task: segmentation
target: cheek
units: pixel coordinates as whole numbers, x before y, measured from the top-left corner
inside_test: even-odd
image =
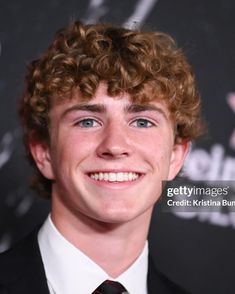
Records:
[[[165,140],[162,138],[157,137],[156,139],[152,138],[152,140],[144,140],[139,146],[139,147],[148,159],[154,164],[162,162],[165,162],[165,166],[166,165],[169,163],[171,155],[172,150],[172,146],[171,142],[167,141],[163,141]]]
[[[56,145],[55,148],[59,147],[58,148],[58,156],[62,158],[74,158],[79,156],[81,157],[86,154],[90,152],[90,150],[94,148],[94,145],[92,140],[86,136],[81,134],[76,134],[76,132],[63,132],[67,135],[59,136],[58,139],[54,141]]]
[[[93,157],[96,149],[97,143],[95,136],[92,138],[82,135],[78,135],[71,132],[64,132],[66,135],[58,137],[58,140],[54,140],[54,151],[52,156],[53,158],[53,163],[55,172],[62,174],[63,177],[71,177],[74,172],[78,169],[82,168],[83,164],[88,157]]]
[[[158,137],[154,139],[156,140],[146,141],[145,141],[144,145],[141,146],[142,154],[144,154],[144,159],[147,163],[155,177],[160,181],[165,180],[168,178],[170,167],[172,151],[173,146],[171,141],[166,139],[165,140],[161,137]]]

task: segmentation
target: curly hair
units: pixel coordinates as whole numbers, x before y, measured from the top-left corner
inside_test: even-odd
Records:
[[[160,32],[143,32],[105,24],[84,25],[80,22],[75,22],[57,32],[52,43],[45,53],[29,65],[26,77],[26,87],[20,102],[20,114],[23,124],[26,147],[30,159],[37,171],[34,186],[45,195],[49,196],[51,191],[51,182],[40,174],[29,152],[28,143],[32,140],[40,140],[49,142],[49,119],[48,115],[53,97],[59,100],[70,99],[74,90],[78,88],[83,98],[88,100],[93,97],[99,84],[104,81],[107,85],[107,91],[110,96],[115,96],[124,92],[128,93],[134,102],[145,103],[155,100],[162,100],[166,101],[176,129],[176,142],[180,140],[193,140],[202,133],[202,126],[200,114],[200,99],[192,70],[182,50],[178,48],[174,40],[167,34]]]

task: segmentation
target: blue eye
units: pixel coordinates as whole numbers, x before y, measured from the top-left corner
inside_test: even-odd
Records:
[[[85,119],[84,119],[78,122],[77,125],[78,125],[83,128],[90,128],[95,127],[99,124],[98,123],[96,120],[89,118]]]
[[[148,128],[153,126],[154,124],[150,121],[146,119],[140,118],[141,119],[137,119],[132,123],[135,127],[140,128]]]

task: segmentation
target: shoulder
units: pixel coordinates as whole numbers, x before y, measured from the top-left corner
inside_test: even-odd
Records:
[[[148,278],[148,293],[151,294],[159,293],[170,294],[189,294],[189,292],[172,280],[168,277],[159,269],[157,267],[154,260],[150,253],[149,257]]]
[[[17,291],[13,291],[10,293],[24,293],[19,291],[24,291],[24,289],[34,289],[39,282],[46,284],[46,279],[43,265],[39,248],[37,239],[38,229],[40,228],[36,228],[33,232],[24,238],[13,247],[5,252],[0,254],[0,288],[15,289],[18,287]],[[39,293],[38,291],[33,293]],[[0,293],[5,293],[3,292],[0,291]]]
[[[39,230],[34,230],[33,232],[28,235],[20,241],[14,246],[8,250],[0,254],[0,279],[8,273],[8,270],[11,270],[12,273],[20,269],[21,269],[22,272],[22,267],[24,264],[24,269],[27,264],[32,263],[38,255],[39,251],[38,245],[37,242],[37,231]]]

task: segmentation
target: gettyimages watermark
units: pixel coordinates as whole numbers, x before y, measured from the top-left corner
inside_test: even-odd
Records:
[[[216,181],[204,182],[200,181],[196,182],[189,182],[181,180],[163,182],[163,191],[160,202],[163,211],[168,212],[172,211],[177,212],[190,212],[203,211],[207,212],[224,211],[235,212],[235,181]]]

